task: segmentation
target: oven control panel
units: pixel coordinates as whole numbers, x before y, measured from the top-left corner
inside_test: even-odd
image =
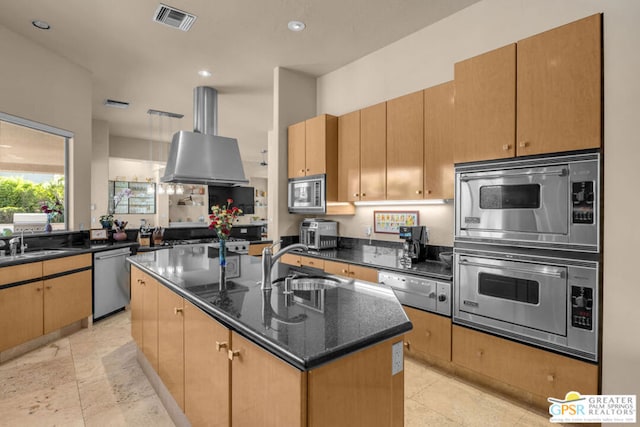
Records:
[[[575,286],[571,285],[571,325],[577,328],[589,330],[592,330],[593,326],[593,289],[588,287]]]
[[[577,224],[594,224],[594,202],[595,198],[593,181],[583,181],[581,182],[572,182],[572,223]]]

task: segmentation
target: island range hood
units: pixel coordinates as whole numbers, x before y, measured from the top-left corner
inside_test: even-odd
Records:
[[[179,131],[173,135],[164,175],[160,181],[168,183],[182,183],[208,185],[227,185],[231,186],[249,183],[245,176],[237,140],[233,138],[222,137],[217,135],[217,91],[210,87],[201,86],[194,89],[194,131]]]

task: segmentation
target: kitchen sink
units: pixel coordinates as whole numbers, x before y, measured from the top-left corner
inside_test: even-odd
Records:
[[[340,280],[332,277],[316,276],[301,276],[291,278],[291,291],[306,291],[321,290],[334,287],[340,284]],[[273,286],[284,286],[285,277],[274,280],[272,283]]]
[[[6,256],[0,257],[0,263],[5,263],[19,260],[39,258],[55,254],[60,254],[73,251],[66,249],[48,249],[44,250],[38,250],[24,253],[13,256]]]

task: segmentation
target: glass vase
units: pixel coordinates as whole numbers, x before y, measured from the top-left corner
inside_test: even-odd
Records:
[[[52,230],[51,219],[51,215],[49,214],[47,214],[47,221],[44,229],[46,233],[47,232],[51,232]]]
[[[219,284],[221,287],[225,285],[226,279],[226,240],[221,238],[219,240]]]

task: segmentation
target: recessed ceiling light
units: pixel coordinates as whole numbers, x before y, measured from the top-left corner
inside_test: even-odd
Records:
[[[198,74],[203,77],[211,77],[212,73],[210,71],[206,70],[202,70],[198,71]]]
[[[39,29],[45,30],[49,30],[51,27],[49,23],[45,21],[39,20],[33,20],[32,23],[33,26]]]
[[[296,20],[288,22],[288,29],[294,32],[299,32],[305,29],[306,27],[305,23],[304,23],[300,21],[294,21]]]

